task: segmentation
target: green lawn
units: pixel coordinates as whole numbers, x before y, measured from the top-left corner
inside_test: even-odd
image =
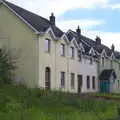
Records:
[[[5,86],[0,87],[0,120],[108,120],[117,116],[117,112],[116,110],[117,108],[120,104],[119,102],[107,101],[103,100],[87,99],[81,97],[73,94],[59,92],[55,92],[45,91],[37,89],[28,89],[24,87],[7,85]]]

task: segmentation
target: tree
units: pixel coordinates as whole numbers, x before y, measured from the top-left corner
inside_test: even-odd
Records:
[[[11,51],[5,48],[1,48],[0,51],[0,84],[10,84],[12,81],[14,74],[14,72],[16,68],[16,64],[15,59],[16,61],[16,57],[12,56]]]

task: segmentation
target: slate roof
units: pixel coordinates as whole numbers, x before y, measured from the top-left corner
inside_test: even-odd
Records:
[[[102,53],[103,49],[105,49],[107,56],[111,56],[113,52],[110,48],[102,44],[97,44],[96,41],[93,40],[82,35],[81,34],[81,39],[82,39],[92,47],[97,51],[100,53]],[[120,59],[120,52],[116,51],[114,51],[114,54],[117,59]]]
[[[81,42],[85,50],[86,55],[87,54],[91,48],[89,45],[88,45],[83,41],[81,41],[81,40],[74,31],[70,30],[73,32],[69,32],[68,31],[67,36],[70,42],[74,37],[76,39],[78,44]]]
[[[50,21],[44,18],[29,11],[22,8],[7,1],[4,1],[4,3],[5,3],[13,10],[26,21],[39,32],[44,32],[51,26],[52,28],[53,31],[56,37],[60,37],[64,34],[63,33],[57,26],[52,26],[51,25],[50,22]]]
[[[78,41],[82,42],[83,45],[86,51],[90,50],[91,47],[93,47],[95,51],[99,52],[97,53],[102,53],[103,49],[105,49],[107,56],[111,56],[112,52],[112,50],[106,46],[102,44],[97,44],[96,41],[93,40],[83,35],[80,35],[80,40]],[[67,35],[69,39],[69,40],[73,39],[74,36],[77,40],[78,36],[77,38],[77,33],[71,30],[68,31],[72,31],[70,32],[68,32]],[[114,51],[114,54],[117,59],[120,59],[120,52],[116,51]]]
[[[117,77],[117,76],[114,70],[112,69],[106,69],[102,71],[99,77],[100,80],[109,80],[111,75],[113,74],[114,79],[118,78]]]
[[[59,29],[56,25],[51,25],[49,20],[46,19],[29,11],[22,8],[7,1],[3,0],[3,3],[7,4],[10,8],[14,11],[28,23],[39,32],[44,32],[51,26],[52,29],[56,37],[61,37],[64,33],[63,31]],[[75,37],[79,45],[80,41],[82,43],[86,53],[87,55],[92,46],[98,53],[101,53],[103,50],[104,48],[108,56],[111,56],[112,52],[111,49],[104,45],[103,44],[99,45],[93,40],[85,36],[81,35],[80,39],[79,37],[78,37],[76,32],[72,31],[73,32],[69,32],[67,35],[67,36],[70,42],[74,36]],[[114,54],[117,59],[120,59],[120,53],[117,51],[115,51]]]

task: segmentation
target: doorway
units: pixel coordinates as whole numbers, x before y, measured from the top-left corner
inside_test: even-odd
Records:
[[[45,89],[50,89],[51,83],[50,84],[51,78],[51,72],[49,67],[46,67],[45,70]]]
[[[78,81],[78,93],[81,93],[82,85],[82,75],[78,75],[77,77]]]

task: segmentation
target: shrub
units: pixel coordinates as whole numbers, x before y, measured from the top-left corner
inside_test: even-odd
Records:
[[[12,81],[14,75],[14,71],[16,68],[16,64],[15,60],[16,58],[12,56],[11,51],[5,48],[1,48],[3,49],[0,49],[0,84],[10,84]]]

